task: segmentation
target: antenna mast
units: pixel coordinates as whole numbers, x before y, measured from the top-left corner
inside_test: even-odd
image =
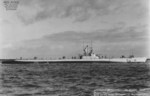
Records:
[[[83,50],[84,48],[84,40],[83,42]]]
[[[91,49],[92,47],[92,39],[91,41]]]

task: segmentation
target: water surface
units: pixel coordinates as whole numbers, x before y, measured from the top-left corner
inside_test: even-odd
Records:
[[[149,84],[150,78],[149,69],[147,65],[139,63],[135,64],[129,63],[124,64],[118,63],[65,63],[54,63],[50,64],[5,64],[1,65],[0,70],[0,82],[1,80],[0,87],[0,96],[93,96],[93,91],[100,88],[103,89],[103,88],[120,89],[135,89],[138,91],[137,92],[143,89],[150,88],[150,82]]]

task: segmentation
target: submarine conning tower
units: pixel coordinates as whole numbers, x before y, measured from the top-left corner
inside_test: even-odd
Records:
[[[87,44],[86,46],[83,50],[84,52],[82,58],[83,59],[98,59],[100,58],[93,53],[93,50],[92,45],[90,48]]]

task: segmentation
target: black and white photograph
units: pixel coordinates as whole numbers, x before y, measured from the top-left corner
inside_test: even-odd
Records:
[[[0,96],[150,96],[150,23],[150,0],[0,0]]]

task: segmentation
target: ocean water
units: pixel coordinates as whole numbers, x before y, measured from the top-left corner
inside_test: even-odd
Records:
[[[133,63],[123,63],[125,64],[119,63],[66,63],[53,63],[51,64],[1,64],[0,67],[0,96],[93,96],[93,94],[94,90],[99,89],[119,89],[121,90],[126,89],[131,90],[133,89],[137,91],[132,94],[133,95],[123,95],[126,96],[138,96],[138,94],[140,94],[140,90],[148,89],[149,91],[146,91],[150,93],[149,87],[150,89],[150,69],[146,64],[138,63],[137,64]],[[147,92],[147,95],[140,95],[141,96],[150,96]]]

